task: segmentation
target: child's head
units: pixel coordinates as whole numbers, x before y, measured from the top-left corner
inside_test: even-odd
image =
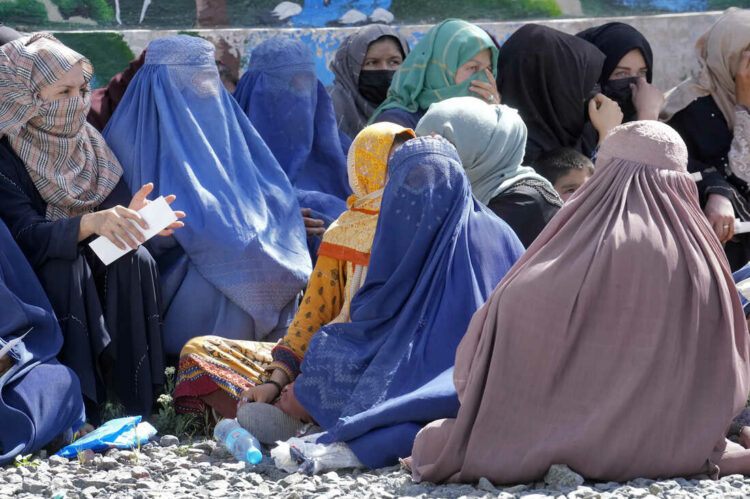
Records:
[[[560,148],[544,152],[534,163],[534,169],[541,175],[550,181],[564,202],[594,174],[594,166],[590,159],[572,148]]]

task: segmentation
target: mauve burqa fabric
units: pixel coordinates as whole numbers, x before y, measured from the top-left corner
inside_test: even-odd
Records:
[[[618,126],[604,142],[598,156],[596,174],[558,213],[495,290],[486,304],[475,314],[457,352],[454,379],[461,405],[457,418],[434,421],[420,432],[413,447],[412,468],[416,481],[474,481],[483,476],[498,484],[540,480],[552,464],[566,464],[590,480],[625,481],[638,477],[688,476],[716,470],[708,460],[734,415],[744,407],[748,391],[748,336],[745,319],[722,248],[700,209],[696,187],[686,171],[687,153],[684,143],[670,127],[654,121],[637,121]]]

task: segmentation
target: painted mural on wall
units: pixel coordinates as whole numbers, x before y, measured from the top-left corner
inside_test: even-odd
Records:
[[[518,19],[590,16],[630,15],[658,13],[722,10],[730,6],[750,6],[750,0],[731,1],[727,0],[462,0],[432,0],[428,1],[412,0],[0,0],[0,20],[6,24],[28,29],[134,28],[174,28],[181,29],[219,27],[322,27],[351,26],[374,22],[405,24],[431,23],[449,17],[459,17],[471,20],[496,21]]]

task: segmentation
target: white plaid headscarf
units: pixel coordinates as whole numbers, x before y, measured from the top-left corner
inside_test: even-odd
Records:
[[[0,47],[0,135],[7,135],[10,145],[22,160],[34,184],[47,204],[46,218],[52,221],[92,212],[110,194],[122,176],[122,168],[98,131],[85,121],[90,107],[90,94],[88,86],[92,73],[92,67],[89,61],[48,34],[36,34],[18,39]],[[87,88],[80,97],[47,101],[41,99],[40,90],[54,83],[79,63],[82,67]]]

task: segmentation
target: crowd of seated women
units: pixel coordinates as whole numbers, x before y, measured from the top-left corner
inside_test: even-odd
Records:
[[[150,415],[168,364],[178,367],[174,399],[177,410],[233,418],[268,445],[305,433],[320,433],[319,444],[344,442],[366,467],[390,466],[402,460],[416,480],[511,483],[539,480],[552,464],[566,464],[591,481],[750,473],[750,429],[732,423],[750,393],[750,338],[744,309],[750,299],[750,235],[735,232],[735,221],[750,223],[750,11],[729,9],[696,43],[700,72],[664,94],[651,83],[656,67],[648,40],[627,23],[611,22],[573,35],[536,24],[523,25],[501,45],[477,25],[451,18],[431,28],[412,48],[394,27],[371,24],[345,38],[331,64],[335,83],[326,90],[315,73],[313,54],[304,43],[286,38],[270,38],[252,52],[247,70],[238,80],[216,59],[214,45],[198,37],[178,35],[157,39],[105,88],[90,90],[93,68],[87,58],[45,33],[24,35],[0,28],[0,346],[0,464],[46,446],[56,448],[100,423],[104,405],[118,404],[126,414]],[[161,195],[179,219],[148,241],[140,230],[149,228],[139,211]],[[107,266],[88,245],[101,235],[128,253]],[[740,445],[726,438],[738,432]]]

